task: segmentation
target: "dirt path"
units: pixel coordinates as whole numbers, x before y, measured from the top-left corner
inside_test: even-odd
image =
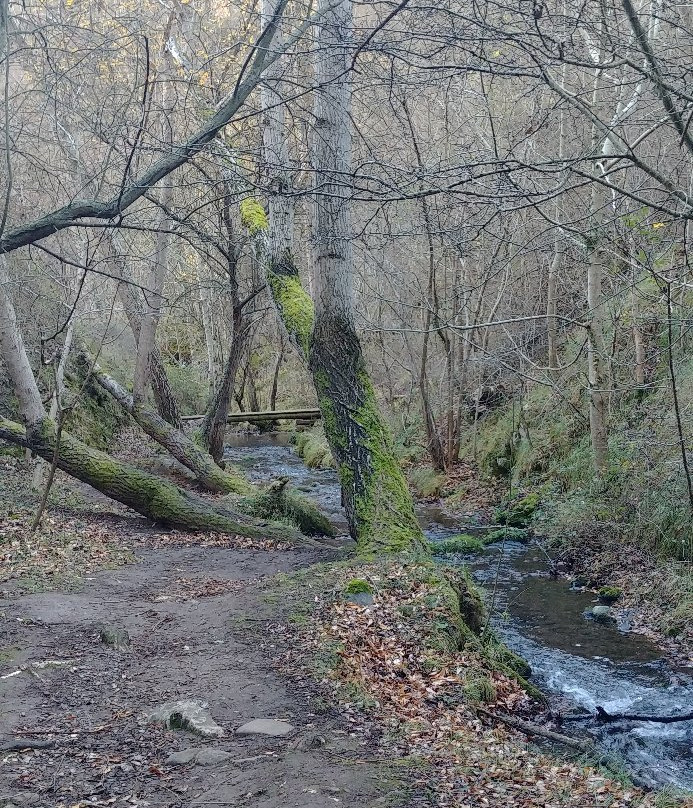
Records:
[[[113,571],[100,572],[84,581],[79,591],[31,594],[0,600],[0,635],[4,648],[15,648],[14,658],[0,661],[0,677],[27,665],[53,659],[69,664],[1,678],[0,746],[21,739],[53,743],[52,748],[0,752],[0,805],[65,806],[257,806],[261,808],[320,808],[342,804],[356,807],[395,804],[398,798],[384,786],[380,767],[362,762],[370,755],[362,738],[351,736],[335,714],[321,712],[311,688],[281,679],[273,663],[283,645],[282,628],[274,607],[263,600],[258,579],[282,571],[292,571],[320,559],[307,551],[266,551],[195,547],[148,547],[135,547],[138,563]],[[146,723],[145,712],[171,700],[184,699],[207,701],[212,718],[225,729],[223,738],[208,739]],[[212,765],[167,765],[170,753],[192,747],[214,748],[232,753],[230,760]],[[256,718],[283,718],[296,728],[283,738],[234,735],[239,725]],[[104,623],[129,632],[130,650],[118,651],[100,641],[100,628]]]

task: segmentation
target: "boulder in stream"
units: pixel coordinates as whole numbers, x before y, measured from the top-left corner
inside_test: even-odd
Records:
[[[588,619],[603,623],[614,622],[615,619],[610,608],[605,605],[598,605],[588,609],[584,612],[584,616]]]

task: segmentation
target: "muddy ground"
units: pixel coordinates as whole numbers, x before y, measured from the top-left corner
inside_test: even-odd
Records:
[[[261,808],[322,808],[329,806],[379,806],[414,803],[389,776],[367,733],[346,725],[309,683],[282,678],[276,665],[286,647],[286,614],[267,597],[263,579],[278,572],[289,572],[330,557],[331,551],[234,549],[226,547],[164,546],[140,524],[138,531],[127,530],[137,561],[131,565],[90,575],[75,590],[18,594],[9,584],[0,603],[0,646],[6,650],[0,663],[0,747],[0,805],[61,806],[257,806]],[[224,729],[224,737],[211,739],[146,723],[146,713],[167,701],[187,698],[205,701],[214,720]],[[232,759],[216,765],[168,765],[169,754],[193,746],[229,751]],[[256,718],[278,718],[292,723],[295,731],[282,738],[235,735],[241,724]],[[130,648],[116,651],[99,637],[104,625],[128,631]],[[51,660],[67,664],[32,669],[30,665]],[[20,750],[7,748],[23,744],[40,748]]]

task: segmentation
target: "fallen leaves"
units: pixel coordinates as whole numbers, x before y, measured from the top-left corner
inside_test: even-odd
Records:
[[[483,678],[491,683],[485,708],[511,713],[530,709],[528,696],[512,678],[493,670],[476,649],[431,651],[431,625],[450,619],[449,606],[432,596],[433,586],[415,566],[390,563],[341,570],[332,591],[318,598],[318,609],[302,628],[298,649],[288,653],[289,666],[294,667],[309,646],[317,656],[332,648],[338,664],[326,667],[321,678],[337,699],[348,721],[362,729],[366,714],[384,729],[389,753],[427,763],[423,775],[414,778],[422,789],[435,792],[436,804],[444,808],[508,808],[578,808],[627,808],[653,806],[653,797],[600,774],[593,768],[543,755],[527,748],[527,738],[511,729],[482,722],[468,698],[469,684]],[[339,595],[349,578],[365,578],[374,590],[374,604],[366,606],[348,602]]]

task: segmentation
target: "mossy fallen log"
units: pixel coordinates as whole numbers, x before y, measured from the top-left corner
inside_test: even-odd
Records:
[[[254,495],[243,497],[238,501],[237,506],[241,511],[255,517],[277,520],[286,520],[295,525],[306,535],[317,535],[332,536],[336,535],[336,530],[327,517],[308,499],[292,489],[288,485],[289,479],[285,477],[274,481],[263,490]]]
[[[121,406],[150,437],[169,451],[172,456],[195,474],[202,486],[210,491],[218,493],[247,493],[252,489],[240,472],[228,466],[224,469],[220,468],[209,453],[179,430],[172,426],[157,413],[134,401],[133,396],[114,379],[94,365],[92,375],[96,382],[116,400]]]
[[[192,531],[209,531],[298,544],[306,543],[308,539],[295,529],[287,525],[259,521],[225,507],[216,507],[193,493],[183,490],[172,483],[141,470],[90,447],[63,431],[60,440],[57,466],[67,474],[86,483],[107,496],[129,507],[149,519],[165,526]],[[56,425],[47,416],[27,430],[22,425],[0,416],[0,438],[29,449],[47,461],[52,462],[56,441]]]

